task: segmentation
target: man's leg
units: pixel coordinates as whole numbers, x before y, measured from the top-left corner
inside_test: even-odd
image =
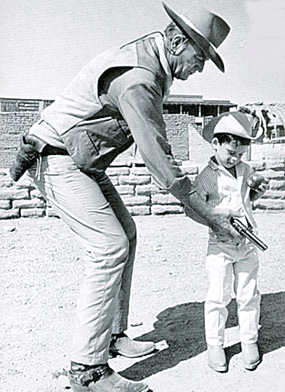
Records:
[[[115,355],[119,354],[128,357],[139,357],[150,353],[155,350],[155,344],[152,342],[144,342],[134,341],[124,334],[124,332],[128,326],[128,318],[130,297],[132,274],[136,248],[136,228],[135,223],[129,212],[125,206],[120,196],[107,175],[104,173],[99,176],[96,176],[96,180],[102,192],[116,215],[126,234],[129,242],[129,248],[128,259],[124,266],[121,285],[116,306],[115,305],[112,333],[112,338],[110,348],[111,355]]]
[[[114,311],[120,287],[125,264],[128,260],[129,248],[129,242],[126,234],[109,203],[103,194],[98,183],[78,170],[69,156],[50,156],[43,159],[41,177],[37,179],[34,172],[34,179],[36,184],[46,198],[58,212],[63,220],[86,249],[85,269],[78,300],[75,327],[72,359],[76,362],[92,365],[106,363],[108,359],[109,344],[111,336]]]
[[[125,392],[146,392],[150,390],[145,383],[135,382],[125,379],[108,367],[109,349],[114,313],[120,289],[124,267],[128,260],[129,252],[129,241],[125,232],[96,181],[78,170],[69,156],[50,156],[43,159],[39,177],[36,173],[36,166],[30,169],[30,175],[44,196],[56,209],[58,213],[85,248],[86,252],[85,269],[78,300],[75,324],[72,359],[70,373],[70,383],[74,392],[114,392],[118,390]]]
[[[128,319],[130,295],[134,260],[135,257],[137,236],[135,223],[129,212],[125,206],[120,196],[108,176],[104,172],[100,176],[96,176],[95,180],[98,184],[104,196],[108,202],[114,213],[124,230],[129,242],[129,247],[128,258],[124,266],[122,277],[122,281],[118,297],[118,302],[114,312],[114,317],[112,333],[114,334],[118,334],[126,330],[128,326]]]

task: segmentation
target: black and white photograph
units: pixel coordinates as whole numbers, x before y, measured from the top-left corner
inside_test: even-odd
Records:
[[[105,0],[0,0],[0,264],[0,391],[10,392],[285,392],[285,23],[285,0]]]

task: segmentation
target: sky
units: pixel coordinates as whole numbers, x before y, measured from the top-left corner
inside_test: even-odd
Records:
[[[0,0],[0,97],[13,98],[55,99],[88,61],[108,48],[126,43],[134,39],[156,30],[162,31],[170,20],[164,10],[161,0]],[[231,27],[231,32],[223,44],[217,49],[224,62],[226,71],[223,75],[210,60],[206,64],[203,73],[197,73],[189,77],[187,81],[174,81],[171,91],[172,94],[202,95],[204,99],[229,100],[237,104],[260,102],[268,103],[285,102],[285,0],[199,0],[198,2],[224,18]],[[178,14],[187,13],[187,1],[192,3],[198,0],[164,0]]]

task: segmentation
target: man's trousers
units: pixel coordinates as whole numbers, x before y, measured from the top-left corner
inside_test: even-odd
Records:
[[[34,165],[29,171],[29,175],[50,205],[56,210],[63,221],[68,225],[72,232],[85,248],[86,254],[80,291],[78,299],[73,337],[73,348],[71,360],[75,362],[90,365],[107,363],[111,333],[119,333],[127,329],[127,324],[131,283],[136,244],[136,230],[135,223],[122,201],[118,193],[107,175],[103,173],[97,176],[87,175],[79,170],[68,155],[51,155],[43,158],[41,164]],[[83,267],[78,265],[79,270]]]

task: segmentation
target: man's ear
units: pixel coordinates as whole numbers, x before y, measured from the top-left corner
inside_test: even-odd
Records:
[[[170,50],[171,54],[176,55],[176,56],[183,52],[188,43],[187,39],[181,34],[176,34],[171,40],[170,46]]]

